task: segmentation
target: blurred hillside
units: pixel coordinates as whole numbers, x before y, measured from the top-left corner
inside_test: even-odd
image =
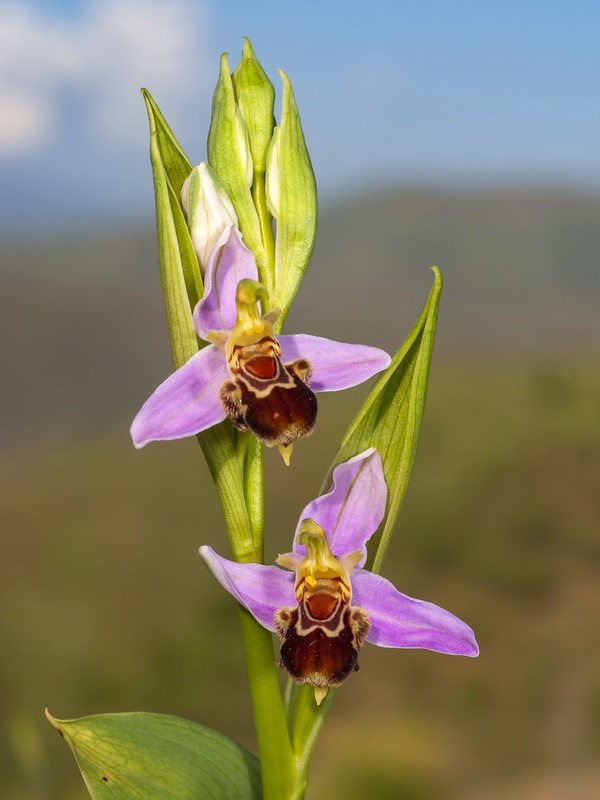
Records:
[[[435,602],[470,622],[477,634],[482,655],[475,660],[365,646],[360,669],[339,695],[316,752],[309,800],[325,796],[350,800],[596,800],[600,795],[600,646],[596,625],[600,610],[600,376],[597,362],[600,234],[600,198],[527,192],[466,194],[408,192],[358,199],[323,213],[316,254],[287,327],[396,348],[414,323],[431,283],[430,262],[441,266],[445,279],[440,324],[419,456],[384,572],[405,593]],[[211,579],[196,554],[200,543],[227,550],[218,503],[195,441],[163,443],[134,452],[126,430],[139,405],[170,369],[156,266],[154,231],[139,231],[2,245],[3,393],[4,455],[0,462],[0,524],[3,540],[2,721],[0,728],[0,764],[7,800],[84,800],[88,796],[65,745],[43,719],[43,706],[65,718],[107,711],[144,710],[178,714],[214,727],[254,748],[235,604]],[[295,449],[291,471],[284,470],[276,453],[267,453],[267,559],[288,548],[299,510],[317,492],[339,440],[367,390],[364,386],[341,394],[321,395],[318,431]]]
[[[433,262],[442,268],[445,284],[438,341],[441,348],[549,353],[590,352],[600,341],[598,302],[600,295],[600,197],[528,192],[466,193],[412,192],[363,197],[323,212],[314,258],[288,323],[288,330],[300,329],[351,341],[367,341],[393,350],[410,327],[432,281],[427,269]],[[0,303],[4,343],[0,364],[5,390],[2,394],[2,443],[6,445],[28,439],[62,437],[66,432],[110,425],[121,416],[131,417],[141,400],[169,371],[169,359],[156,262],[155,233],[151,227],[132,231],[78,234],[67,241],[59,238],[0,244],[3,288]]]

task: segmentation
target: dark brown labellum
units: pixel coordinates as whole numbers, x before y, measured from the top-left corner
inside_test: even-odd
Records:
[[[223,384],[220,391],[220,399],[232,422],[237,429],[243,431],[249,429],[268,446],[289,445],[299,438],[308,436],[314,428],[317,414],[317,398],[306,383],[310,378],[311,369],[309,362],[303,359],[283,364],[274,353],[278,343],[270,337],[265,337],[261,342],[245,347],[235,348],[228,364],[233,378]]]
[[[368,613],[358,607],[353,607],[343,600],[340,594],[318,592],[305,595],[297,607],[282,608],[276,612],[275,623],[278,634],[283,641],[278,664],[286,669],[292,678],[299,684],[308,684],[318,687],[339,687],[353,671],[358,669],[358,653],[367,635],[370,627]]]

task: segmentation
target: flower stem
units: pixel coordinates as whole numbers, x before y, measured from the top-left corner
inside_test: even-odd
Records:
[[[273,645],[273,636],[244,608],[240,606],[240,617],[248,677],[261,766],[264,800],[286,800],[291,797],[294,785],[294,762],[281,695]],[[247,549],[239,550],[232,546],[235,559],[241,562],[262,561],[263,538],[263,445],[248,433],[237,439],[235,460],[239,466],[242,478],[243,498],[241,502],[248,524],[254,547],[251,554]],[[241,499],[220,494],[227,525],[235,524],[236,511],[228,505]],[[230,530],[231,543],[238,542],[240,537]],[[238,507],[237,514],[243,513]]]
[[[271,633],[261,626],[244,607],[240,607],[243,640],[261,764],[264,800],[286,800],[293,797],[294,779],[294,765],[278,681]]]
[[[197,435],[198,440],[203,451],[219,496],[229,537],[231,549],[236,560],[247,562],[260,561],[260,548],[257,548],[249,515],[244,490],[244,479],[240,459],[236,456],[230,436],[224,425],[220,424]]]
[[[264,522],[264,445],[250,433],[245,433],[245,437],[248,441],[244,457],[245,462],[244,471],[244,488],[248,513],[257,555],[256,561],[262,562],[264,558],[263,526]]]

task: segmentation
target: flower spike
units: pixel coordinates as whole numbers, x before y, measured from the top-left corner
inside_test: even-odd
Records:
[[[209,546],[200,548],[201,556],[216,579],[268,629],[277,633],[282,640],[280,663],[297,683],[313,685],[317,704],[322,701],[329,686],[340,686],[358,666],[358,653],[364,642],[395,648],[423,648],[447,654],[478,656],[478,647],[471,628],[449,612],[433,604],[411,598],[399,592],[389,581],[358,566],[364,557],[363,548],[383,518],[387,492],[379,455],[375,449],[369,449],[337,467],[334,473],[334,485],[330,491],[308,504],[317,520],[302,513],[291,552],[277,557],[278,566],[233,562],[218,556]],[[369,513],[356,513],[362,507],[370,506]],[[348,553],[348,546],[358,548]]]

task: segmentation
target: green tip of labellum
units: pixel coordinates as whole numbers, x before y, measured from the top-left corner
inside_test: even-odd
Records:
[[[314,686],[314,695],[317,706],[319,706],[326,696],[330,687],[320,687]]]
[[[292,454],[293,448],[293,443],[285,445],[279,445],[278,449],[283,459],[286,466],[290,466],[290,459]]]

